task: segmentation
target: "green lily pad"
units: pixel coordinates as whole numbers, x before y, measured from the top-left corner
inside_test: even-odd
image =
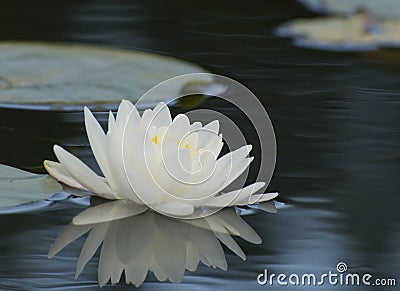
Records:
[[[135,102],[148,90],[159,83],[175,76],[191,73],[207,73],[206,70],[194,64],[174,58],[150,53],[129,50],[70,44],[28,43],[0,42],[0,106],[38,108],[62,110],[79,109],[84,105],[92,105],[92,107],[106,108],[118,105],[121,99],[128,99]],[[198,75],[192,79],[184,82],[212,82],[209,76]],[[175,90],[176,96],[186,84],[177,84],[170,90]],[[163,100],[161,96],[154,96],[155,100],[145,100],[145,102],[152,104]]]
[[[296,45],[307,47],[330,50],[352,50],[356,51],[369,50],[373,50],[382,47],[400,47],[400,20],[394,19],[383,19],[371,18],[369,14],[362,13],[346,17],[342,16],[335,16],[307,19],[302,19],[294,20],[278,28],[278,34],[282,36],[294,37]]]
[[[56,193],[62,190],[61,185],[53,178],[47,175],[40,175],[27,172],[19,169],[4,165],[0,165],[0,208],[15,206],[31,202],[37,200],[48,199]]]
[[[358,11],[362,10],[381,18],[395,18],[400,19],[400,1],[396,0],[298,0],[301,2],[312,10],[314,11],[326,13],[332,13],[345,15],[357,13]]]

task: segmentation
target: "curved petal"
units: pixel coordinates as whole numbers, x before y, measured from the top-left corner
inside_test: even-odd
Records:
[[[272,213],[277,213],[277,209],[275,205],[274,201],[271,200],[263,203],[258,204],[259,208],[260,209],[267,212]]]
[[[245,260],[246,260],[246,255],[234,239],[228,234],[221,233],[217,232],[215,232],[215,236],[227,247],[238,256],[242,259]]]
[[[219,122],[218,120],[214,120],[203,127],[198,131],[199,133],[199,147],[206,147],[206,145],[210,142],[210,138],[217,136],[218,138],[219,130]]]
[[[222,224],[226,228],[230,230],[232,229],[235,233],[239,233],[240,237],[249,242],[256,244],[260,244],[262,241],[259,235],[244,221],[240,215],[231,209],[227,208],[220,211],[214,216],[205,217],[210,224],[217,223]],[[213,220],[217,220],[214,223]]]
[[[151,121],[150,122],[150,126],[160,127],[163,126],[169,126],[172,122],[172,120],[170,112],[168,107],[164,102],[160,102],[153,110],[153,117]]]
[[[194,211],[194,207],[191,205],[185,203],[177,202],[170,202],[168,203],[160,204],[152,206],[153,209],[163,214],[167,215],[180,216],[184,216],[192,214]]]
[[[116,131],[108,133],[107,146],[107,154],[109,165],[110,170],[113,176],[113,179],[115,184],[114,188],[117,193],[122,197],[134,201],[135,203],[142,204],[141,200],[137,196],[131,186],[128,179],[128,171],[132,169],[128,168],[130,165],[124,155],[126,150],[135,151],[135,148],[124,148],[124,143],[125,135],[121,134],[118,131],[121,129],[117,129]],[[128,122],[127,127],[131,128],[131,124],[132,123]],[[128,132],[126,136],[129,136]]]
[[[53,177],[57,180],[71,187],[86,191],[88,190],[84,187],[72,177],[68,171],[64,168],[62,164],[55,162],[47,160],[44,161],[44,166],[49,175]]]
[[[108,132],[110,131],[114,131],[116,127],[116,121],[112,111],[109,111],[108,126]]]
[[[241,175],[249,165],[253,158],[246,158],[252,148],[251,145],[247,145],[225,155],[219,159],[217,161],[215,170],[208,180],[201,184],[193,185],[186,193],[182,194],[182,197],[189,200],[194,206],[199,206],[212,196],[217,194],[225,188]]]
[[[213,267],[217,267],[223,270],[227,270],[227,264],[224,252],[222,247],[220,243],[213,233],[204,229],[198,228],[193,230],[193,235],[190,241],[199,249],[200,257],[203,263],[209,263],[209,265]]]
[[[121,262],[125,265],[129,264],[140,256],[148,245],[155,229],[155,225],[153,215],[149,215],[150,212],[146,212],[145,214],[136,216],[118,221],[118,229],[116,235],[117,239],[116,244],[116,252]]]
[[[111,202],[105,203],[92,207],[86,209],[73,218],[72,224],[77,225],[83,225],[113,221],[137,215],[142,213],[148,209],[147,206],[143,205],[136,204],[132,202],[123,200],[118,200]]]
[[[190,127],[190,131],[192,131],[197,132],[201,127],[202,129],[202,123],[200,122],[195,122],[191,124]]]
[[[93,256],[96,252],[99,246],[100,246],[104,239],[108,230],[109,223],[103,223],[97,225],[93,227],[85,241],[80,253],[77,265],[75,275],[76,279],[81,273],[83,269],[87,263]]]
[[[98,266],[98,281],[100,286],[104,286],[111,278],[111,284],[116,284],[120,279],[124,267],[118,258],[116,254],[116,247],[115,243],[117,238],[115,237],[116,231],[116,224],[111,223],[104,239],[100,254]]]
[[[209,200],[205,202],[204,206],[213,207],[228,207],[236,205],[242,205],[251,204],[249,202],[251,195],[266,185],[264,182],[258,182],[253,184],[249,185],[242,189],[232,191],[227,193],[223,193],[218,196],[210,198]]]
[[[186,247],[186,269],[193,272],[196,271],[198,264],[200,260],[199,252],[197,248],[192,244],[194,243],[187,242]]]
[[[135,123],[139,123],[140,119],[140,117],[139,113],[136,108],[130,101],[126,100],[122,100],[118,109],[117,114],[116,121],[117,127],[124,127],[128,120],[129,119]]]
[[[59,146],[55,144],[54,148],[54,152],[58,159],[62,165],[70,174],[76,181],[97,196],[102,197],[108,199],[115,199],[115,194],[105,181],[94,172],[89,167],[76,157]]]
[[[171,125],[170,126],[167,131],[167,134],[170,134],[176,139],[180,142],[185,135],[189,132],[190,128],[190,122],[187,116],[187,115],[182,114],[178,114],[173,120]]]
[[[278,196],[278,192],[274,192],[272,193],[256,194],[252,195],[248,201],[242,201],[242,203],[238,205],[244,205],[249,204],[260,203],[268,201],[273,199],[277,197]]]
[[[107,138],[102,128],[95,118],[90,110],[85,106],[84,111],[85,125],[87,134],[92,151],[99,166],[103,174],[106,178],[110,185],[114,185],[111,178],[112,176],[108,165],[106,148],[107,144],[106,139]],[[113,117],[109,117],[109,121],[113,119]],[[109,127],[113,127],[110,124]]]
[[[48,258],[52,258],[53,257],[66,246],[78,238],[86,233],[91,229],[93,228],[93,225],[90,225],[76,226],[71,223],[66,226],[62,232],[57,238],[56,240],[51,247],[48,253]]]
[[[151,262],[153,259],[152,253],[150,252],[148,247],[141,252],[141,253],[138,257],[133,260],[125,267],[125,271],[126,283],[132,283],[135,287],[139,287],[144,281],[147,275]]]
[[[179,242],[171,240],[169,237],[163,235],[158,231],[154,233],[155,237],[153,237],[152,244],[154,255],[155,260],[157,264],[160,268],[167,276],[171,282],[176,283],[180,283],[184,274],[186,262],[186,252],[183,251],[185,244],[184,242]]]

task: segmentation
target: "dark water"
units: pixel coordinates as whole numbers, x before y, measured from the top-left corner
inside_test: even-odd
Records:
[[[400,163],[400,52],[391,50],[363,53],[337,53],[295,48],[289,40],[277,38],[272,31],[279,24],[296,17],[308,17],[313,15],[295,1],[264,1],[202,1],[198,2],[176,1],[3,1],[0,13],[0,39],[5,40],[41,40],[83,42],[150,51],[179,57],[201,65],[215,73],[223,74],[247,85],[260,99],[268,111],[275,128],[278,146],[278,159],[275,173],[268,190],[281,192],[279,199],[288,204],[275,215],[258,212],[244,218],[263,237],[263,244],[258,246],[239,241],[249,259],[244,262],[227,251],[229,268],[227,272],[201,267],[194,273],[187,272],[182,284],[158,283],[152,275],[141,288],[147,290],[201,290],[284,289],[290,287],[258,286],[256,276],[266,268],[273,273],[324,273],[336,270],[337,262],[345,262],[352,273],[371,273],[376,278],[395,278],[400,285],[400,217],[399,213]],[[97,290],[97,260],[92,260],[78,280],[74,280],[75,264],[83,241],[75,242],[50,261],[46,256],[49,247],[63,227],[84,207],[65,201],[56,203],[39,212],[0,216],[0,290],[7,290]],[[94,165],[84,132],[81,113],[32,112],[2,108],[0,112],[0,162],[42,173],[42,159],[54,159],[51,148],[54,143],[61,144],[90,164]],[[219,106],[220,101],[209,99],[202,106],[208,108],[217,108],[240,123],[243,117],[233,108]],[[332,290],[351,289],[351,287],[326,285],[321,287],[292,286],[296,290],[325,288]],[[256,135],[244,124],[248,142],[257,144]],[[103,290],[134,288],[123,284],[116,287],[102,287]],[[395,290],[396,287],[377,287],[372,290]],[[254,163],[251,174],[257,171]]]

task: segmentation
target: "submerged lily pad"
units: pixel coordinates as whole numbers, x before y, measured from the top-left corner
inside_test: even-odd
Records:
[[[82,45],[0,42],[0,105],[7,107],[21,107],[53,109],[76,109],[89,104],[101,107],[118,104],[122,98],[136,102],[144,93],[155,85],[165,80],[182,74],[207,72],[206,70],[194,64],[171,57],[136,51],[110,48],[103,48]],[[210,76],[196,75],[194,80],[190,79],[189,82],[211,82]],[[176,90],[176,96],[186,84],[179,84],[170,90]],[[145,102],[153,104],[162,100],[162,96],[155,96],[156,100],[145,100]]]
[[[37,200],[48,199],[56,193],[62,190],[61,185],[53,178],[47,175],[40,175],[27,172],[19,169],[4,165],[0,165],[0,208],[10,207],[27,203]]]
[[[310,9],[317,12],[329,13],[342,14],[353,14],[359,11],[365,11],[378,17],[385,18],[395,18],[400,19],[400,1],[396,0],[298,0],[305,5]]]
[[[278,28],[278,35],[285,36],[294,37],[296,45],[314,48],[330,50],[372,50],[381,47],[400,47],[400,20],[390,19],[381,19],[371,18],[369,14],[359,13],[359,14],[347,17],[337,16],[308,19],[304,19],[294,20]]]

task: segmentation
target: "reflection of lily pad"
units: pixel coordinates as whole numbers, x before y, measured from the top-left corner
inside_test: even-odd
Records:
[[[368,14],[361,13],[356,15],[348,17],[341,17],[337,16],[309,19],[301,19],[292,21],[282,26],[278,29],[278,33],[282,36],[290,36],[295,37],[297,45],[315,48],[334,50],[368,50],[375,49],[382,46],[389,47],[393,47],[400,46],[400,21],[392,19],[371,19]]]
[[[298,0],[301,2],[312,10],[319,12],[341,14],[353,14],[361,10],[365,11],[378,17],[387,18],[395,18],[400,19],[400,0]]]
[[[104,104],[111,105],[118,104],[122,98],[128,99],[134,102],[140,98],[142,94],[158,83],[175,76],[190,73],[201,73],[206,71],[199,66],[170,57],[142,52],[118,49],[100,48],[90,46],[74,45],[18,43],[2,42],[0,46],[0,103],[4,106],[25,106],[34,105],[54,109],[66,109],[89,104],[99,105]],[[190,81],[210,82],[209,77],[205,80],[192,80]],[[153,103],[162,100],[146,100],[146,102]],[[184,83],[180,88],[171,88],[171,90],[183,89]]]
[[[60,184],[52,178],[46,175],[39,175],[27,172],[11,167],[3,165],[0,165],[0,208],[9,207],[31,202],[37,200],[50,198],[54,194],[62,190]]]

